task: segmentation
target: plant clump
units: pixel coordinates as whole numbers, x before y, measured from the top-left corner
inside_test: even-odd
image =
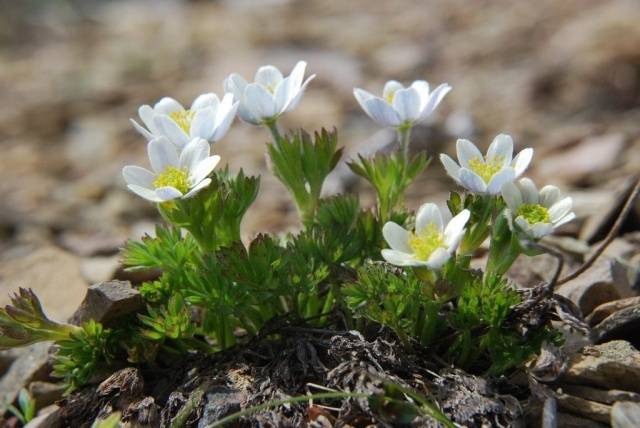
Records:
[[[278,118],[296,107],[313,76],[304,80],[306,64],[300,61],[287,78],[274,66],[260,67],[252,84],[233,73],[225,82],[226,95],[202,94],[188,110],[172,98],[163,98],[154,107],[142,106],[138,112],[143,124],[132,123],[147,141],[150,169],[127,165],[122,173],[130,191],[155,204],[164,222],[156,226],[155,235],[127,243],[121,257],[129,270],[158,270],[161,276],[138,286],[146,305],[139,313],[106,326],[93,319],[78,327],[49,321],[32,291],[22,290],[0,314],[0,347],[9,348],[52,339],[58,346],[54,374],[62,379],[70,393],[129,365],[153,371],[175,359],[190,361],[200,358],[199,368],[210,367],[211,361],[228,361],[230,353],[248,354],[250,346],[291,348],[287,338],[290,331],[298,354],[308,356],[306,371],[315,371],[327,390],[316,391],[318,399],[343,400],[341,406],[357,404],[373,413],[368,419],[410,424],[418,420],[434,420],[453,426],[434,400],[417,391],[420,384],[399,374],[387,376],[367,347],[382,344],[371,331],[384,331],[385,340],[397,341],[411,359],[412,370],[426,377],[432,360],[469,373],[454,372],[447,380],[482,374],[501,375],[524,366],[547,343],[559,343],[560,337],[547,316],[528,328],[519,328],[513,317],[527,299],[504,275],[518,256],[541,254],[537,241],[573,217],[570,198],[561,199],[557,188],[548,185],[538,192],[531,179],[515,180],[526,171],[534,152],[527,148],[513,158],[513,140],[505,134],[496,135],[485,156],[468,140],[457,141],[457,162],[442,154],[442,165],[464,193],[452,191],[445,210],[428,201],[413,214],[403,204],[406,190],[430,163],[424,152],[411,157],[408,147],[411,128],[431,115],[452,87],[444,83],[430,92],[428,82],[418,80],[406,88],[396,81],[386,83],[382,98],[357,88],[354,95],[367,114],[380,125],[397,129],[401,149],[396,153],[351,159],[347,165],[374,188],[378,201],[373,209],[362,207],[356,195],[322,196],[323,183],[342,158],[336,130],[281,132]],[[290,194],[300,216],[300,231],[283,235],[260,234],[245,245],[241,240],[241,221],[259,194],[260,178],[218,167],[221,157],[210,154],[211,144],[223,138],[236,114],[246,123],[267,128],[273,138],[266,148],[270,169]],[[270,400],[296,403],[298,398],[278,396],[285,388],[278,380],[246,401],[265,411]],[[366,359],[378,371],[365,370],[373,386],[365,388],[348,381],[358,373],[353,357]],[[487,239],[490,251],[484,269],[472,269],[469,261]],[[164,415],[188,421],[189,412]],[[288,385],[288,394],[305,390]],[[244,419],[259,412],[245,409]]]

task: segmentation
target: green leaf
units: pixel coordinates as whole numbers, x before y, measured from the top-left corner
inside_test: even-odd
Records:
[[[337,149],[337,132],[323,129],[319,132],[314,133],[313,140],[310,135],[302,130],[294,134],[279,139],[273,143],[267,145],[271,170],[274,174],[291,193],[298,209],[302,220],[305,225],[309,224],[312,220],[316,210],[324,181],[337,164],[342,155],[343,148]]]

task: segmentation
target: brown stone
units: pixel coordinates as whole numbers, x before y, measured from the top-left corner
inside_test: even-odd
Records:
[[[611,406],[577,397],[561,393],[556,396],[559,408],[586,418],[594,420],[599,422],[608,423],[610,419]]]
[[[640,352],[626,341],[617,340],[598,345],[585,347],[568,362],[567,369],[561,379],[568,383],[593,386],[608,389],[614,389],[630,391],[640,393]]]
[[[65,321],[77,309],[87,289],[87,283],[82,276],[80,268],[80,262],[74,255],[51,246],[46,247],[15,257],[4,258],[0,263],[0,305],[4,306],[10,302],[9,294],[15,292],[20,287],[31,288],[37,295],[45,311],[50,318],[57,321]]]
[[[132,288],[130,282],[120,281],[110,281],[90,286],[84,300],[70,320],[71,323],[78,325],[91,319],[104,323],[127,314],[135,312],[143,307],[143,300],[138,290]]]

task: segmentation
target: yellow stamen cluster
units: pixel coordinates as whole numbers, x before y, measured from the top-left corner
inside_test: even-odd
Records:
[[[195,112],[191,110],[182,110],[178,111],[170,112],[169,116],[185,133],[189,134],[190,130],[191,123],[195,115]]]
[[[522,216],[529,224],[544,223],[550,223],[550,219],[549,212],[547,208],[541,205],[537,204],[524,204],[517,208],[516,217]]]
[[[164,171],[157,176],[153,183],[155,188],[166,187],[172,187],[180,191],[181,193],[186,194],[190,188],[188,181],[188,172],[187,170],[174,167],[167,167]]]
[[[386,101],[389,103],[393,103],[394,98],[397,91],[393,90],[388,93],[386,97]]]
[[[439,248],[446,248],[443,235],[438,227],[435,224],[431,223],[426,226],[417,234],[411,234],[411,235],[408,241],[409,246],[418,260],[427,261],[433,252]]]
[[[504,156],[496,156],[491,158],[484,161],[479,157],[472,159],[468,162],[470,169],[482,178],[484,182],[488,184],[493,177],[495,175],[503,168],[504,162]]]

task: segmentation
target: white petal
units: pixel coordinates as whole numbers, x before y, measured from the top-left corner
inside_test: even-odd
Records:
[[[502,196],[505,202],[510,210],[515,213],[519,207],[523,204],[523,201],[521,193],[518,187],[512,182],[508,182],[503,185],[501,190]]]
[[[458,161],[462,168],[469,168],[469,161],[476,159],[482,161],[484,161],[483,155],[475,145],[471,141],[464,139],[457,139],[456,146]]]
[[[416,216],[416,221],[415,228],[416,234],[419,234],[427,225],[431,224],[435,224],[438,231],[443,231],[443,222],[442,215],[439,209],[436,204],[432,203],[424,203],[418,210]]]
[[[428,116],[432,114],[442,100],[448,93],[452,88],[447,84],[440,84],[430,95],[420,114],[419,121],[425,120]]]
[[[191,110],[196,110],[203,109],[209,107],[213,108],[214,111],[216,111],[220,102],[218,96],[214,93],[206,93],[197,97],[193,102],[191,106]]]
[[[411,87],[416,89],[420,95],[422,101],[421,106],[421,110],[428,101],[429,95],[430,87],[427,81],[421,80],[415,80],[411,85]]]
[[[411,250],[408,244],[408,240],[410,235],[409,232],[399,225],[393,222],[387,222],[383,227],[382,232],[384,238],[389,245],[393,250],[400,251],[406,253],[411,253]]]
[[[288,96],[289,96],[289,100],[288,104],[284,107],[284,112],[288,112],[296,108],[300,101],[309,83],[316,77],[315,73],[314,75],[309,76],[306,80],[298,90],[293,92],[290,89]]]
[[[152,168],[157,173],[161,173],[169,166],[178,167],[179,163],[178,153],[175,146],[172,144],[164,137],[160,137],[149,142],[147,148],[148,154]]]
[[[365,112],[375,121],[380,125],[384,127],[394,127],[399,125],[402,123],[396,111],[386,102],[379,98],[375,97],[366,101],[364,107]]]
[[[255,82],[273,90],[282,80],[282,73],[277,68],[272,65],[264,65],[257,70],[254,79]]]
[[[560,190],[556,186],[548,185],[542,188],[539,193],[539,203],[543,206],[547,208],[551,207],[554,204],[560,199]]]
[[[190,140],[189,136],[175,123],[169,116],[163,115],[157,115],[154,119],[156,126],[161,130],[162,134],[178,147],[181,148],[185,146]]]
[[[386,101],[390,100],[393,101],[393,95],[397,91],[403,89],[404,87],[400,82],[393,80],[391,80],[385,83],[382,96],[382,98]]]
[[[382,249],[381,253],[383,257],[387,262],[397,266],[417,266],[422,264],[417,262],[413,256],[409,254],[399,251],[387,249]]]
[[[554,226],[550,223],[537,223],[530,226],[529,232],[534,238],[538,239],[550,234],[553,232]]]
[[[179,111],[183,111],[184,107],[180,103],[174,99],[169,97],[164,97],[154,105],[154,110],[156,114],[161,114],[168,115],[173,112]]]
[[[412,87],[396,91],[393,101],[393,106],[402,121],[413,121],[417,119],[420,113],[421,99],[419,92],[415,88]]]
[[[360,105],[362,109],[366,111],[365,103],[369,100],[376,97],[374,95],[367,91],[359,88],[354,88],[353,93],[354,96]]]
[[[135,121],[134,119],[130,119],[131,122],[136,130],[137,131],[142,135],[149,141],[155,137],[155,135],[154,135]]]
[[[180,198],[184,195],[180,191],[170,186],[165,187],[161,187],[154,190],[156,194],[163,202],[179,198]]]
[[[222,109],[222,104],[219,110],[219,115],[216,119],[217,124],[213,136],[211,137],[211,141],[214,142],[218,141],[224,137],[228,131],[238,110],[240,103],[237,101],[233,103],[230,109],[226,111]]]
[[[237,100],[241,100],[244,94],[244,91],[247,85],[247,81],[243,77],[236,73],[233,73],[226,78],[223,83],[225,92],[232,93]]]
[[[188,193],[183,196],[183,199],[187,199],[192,197],[196,195],[198,192],[207,187],[211,184],[212,180],[210,178],[206,178],[199,183],[191,189]]]
[[[438,269],[442,267],[450,258],[451,254],[442,248],[438,248],[431,254],[428,261],[424,265],[430,268],[434,269]]]
[[[157,135],[160,131],[156,127],[153,119],[157,113],[151,106],[147,105],[142,105],[138,110],[139,116],[146,127],[151,134]]]
[[[209,176],[219,162],[221,157],[217,155],[213,155],[203,160],[192,170],[190,172],[189,180],[192,185],[194,185],[200,182]]]
[[[572,208],[572,197],[566,197],[553,205],[549,210],[549,216],[552,222],[555,223],[564,217],[569,214]]]
[[[291,72],[289,76],[291,87],[293,90],[301,88],[307,63],[304,61],[299,61],[295,66]]]
[[[460,167],[452,158],[445,154],[440,154],[440,160],[444,167],[448,175],[458,182],[459,182],[459,175]]]
[[[500,193],[501,189],[504,184],[508,182],[512,182],[515,178],[515,173],[512,167],[508,167],[503,169],[494,175],[487,186],[487,193],[493,195]]]
[[[273,97],[274,97],[276,105],[276,112],[280,113],[284,112],[291,98],[290,96],[290,92],[292,89],[290,83],[290,79],[287,77],[280,82],[275,88]]]
[[[557,228],[563,225],[568,222],[572,221],[576,217],[575,213],[572,212],[558,220],[555,224],[554,222],[554,228]]]
[[[267,65],[259,68],[256,73],[254,79],[255,83],[260,84],[268,88],[274,89],[283,79],[283,76],[279,69],[278,69],[272,65]]]
[[[153,188],[153,183],[156,177],[152,172],[144,168],[137,166],[125,166],[122,171],[123,177],[125,181],[128,185],[136,185],[142,187],[149,188]]]
[[[157,195],[155,191],[147,188],[136,185],[131,184],[127,186],[131,191],[139,196],[152,202],[162,202],[163,200]]]
[[[523,203],[528,204],[539,204],[539,194],[537,188],[531,179],[527,178],[523,178],[518,181],[518,186],[520,189],[522,195]]]
[[[271,118],[275,116],[277,112],[274,98],[264,87],[258,84],[253,83],[248,85],[245,90],[245,97],[246,105],[248,109],[256,119],[261,120]]]
[[[512,165],[515,171],[516,178],[522,175],[529,165],[532,159],[533,153],[533,148],[526,148],[521,151],[512,161]]]
[[[211,106],[203,109],[197,110],[191,123],[190,130],[190,138],[202,138],[206,140],[210,140],[215,128],[215,111]]]
[[[449,221],[444,231],[445,244],[447,245],[449,252],[453,252],[457,246],[465,231],[465,227],[470,217],[470,210],[464,209]]]
[[[512,138],[508,135],[504,134],[498,134],[494,139],[490,145],[487,152],[486,158],[487,162],[491,161],[501,157],[503,166],[509,166],[512,160],[513,154],[513,142]]]
[[[462,186],[474,193],[485,193],[487,189],[485,184],[482,178],[472,171],[465,168],[461,168],[459,172],[459,180]]]
[[[179,161],[180,168],[186,168],[190,171],[195,170],[199,163],[208,157],[210,152],[210,146],[206,140],[199,138],[195,138],[187,144],[180,154]]]

